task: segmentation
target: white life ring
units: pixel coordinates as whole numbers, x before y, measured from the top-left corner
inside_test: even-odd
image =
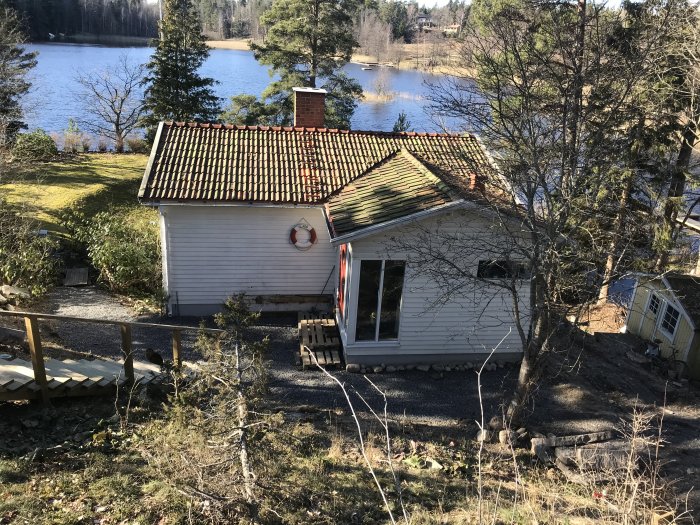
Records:
[[[317,241],[317,235],[314,228],[305,223],[298,223],[291,229],[290,236],[290,241],[297,249],[302,251],[310,249]],[[304,238],[300,239],[298,235],[299,231],[304,231],[308,232],[308,238]]]

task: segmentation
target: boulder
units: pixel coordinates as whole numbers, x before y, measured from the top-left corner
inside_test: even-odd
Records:
[[[381,365],[376,365],[378,366],[374,366],[372,369],[374,373],[380,373],[384,371],[384,367]]]
[[[487,430],[479,430],[475,438],[477,442],[489,442],[493,441],[495,435],[493,431]]]
[[[424,372],[428,372],[430,369],[430,365],[417,365],[415,368],[420,371]]]
[[[517,436],[515,432],[508,430],[504,429],[499,431],[498,435],[499,443],[503,445],[513,444],[517,441]]]
[[[11,300],[16,297],[23,299],[30,299],[30,292],[26,289],[9,285],[3,285],[0,289],[0,293],[5,297]]]
[[[0,327],[0,344],[9,345],[22,345],[25,340],[25,332],[21,330]]]
[[[1,294],[0,295],[0,306],[4,306],[4,305],[8,304],[9,300]]]
[[[360,373],[361,369],[360,365],[358,364],[347,364],[346,367],[346,371],[352,373]]]
[[[389,365],[390,366],[386,366],[385,371],[389,373],[392,373],[396,371],[397,369],[396,367]]]

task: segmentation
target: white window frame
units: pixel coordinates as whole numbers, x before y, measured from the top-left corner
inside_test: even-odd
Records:
[[[404,262],[404,274],[402,283],[401,298],[399,304],[399,329],[396,338],[384,339],[380,340],[379,335],[381,320],[381,311],[383,295],[384,273],[387,259],[381,259],[381,266],[380,275],[376,314],[376,322],[374,339],[368,340],[357,340],[357,317],[358,303],[355,304],[355,323],[353,339],[356,343],[395,343],[399,341],[403,324],[401,320],[403,309],[403,303],[406,280],[407,272],[407,261],[402,259],[398,260],[389,259],[390,262]],[[360,259],[358,262],[358,286],[362,286],[361,277],[361,269],[363,261],[376,261],[380,259]]]
[[[668,301],[664,301],[665,303],[663,310],[663,314],[658,317],[659,321],[659,329],[665,334],[673,341],[674,338],[679,326],[682,314],[680,309],[677,308]],[[666,315],[669,307],[676,311],[677,313],[676,321],[672,332],[670,332],[663,326]]]
[[[647,306],[647,311],[651,312],[653,315],[658,317],[659,312],[664,305],[665,301],[662,300],[655,292],[651,292]],[[655,300],[657,304],[656,312],[652,308],[652,304]]]

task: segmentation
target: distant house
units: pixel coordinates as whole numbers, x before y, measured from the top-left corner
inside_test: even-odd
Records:
[[[695,379],[700,379],[700,308],[700,277],[670,273],[660,276],[638,276],[626,321],[626,330],[649,341],[660,340],[661,355],[686,363],[689,376]]]
[[[487,237],[491,246],[498,244],[503,226],[485,200],[489,161],[479,142],[471,135],[342,131],[323,128],[324,90],[295,89],[295,127],[284,128],[172,123],[160,123],[139,194],[140,202],[160,209],[164,283],[170,313],[182,315],[206,315],[217,311],[228,295],[244,292],[260,310],[335,309],[348,364],[465,362],[480,359],[510,331],[499,351],[500,359],[518,359],[522,350],[513,325],[513,306],[509,294],[494,286],[457,295],[434,307],[441,292],[428,276],[414,272],[405,249],[421,230],[466,228]],[[508,272],[486,245],[475,248],[474,272],[486,272],[492,267]],[[529,280],[522,279],[518,284],[528,291]]]

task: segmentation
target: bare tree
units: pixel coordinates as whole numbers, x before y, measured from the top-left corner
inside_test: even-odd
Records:
[[[461,53],[462,65],[478,74],[477,78],[447,79],[433,87],[432,99],[434,115],[457,117],[469,131],[476,132],[497,158],[498,172],[488,173],[488,183],[478,197],[488,202],[512,242],[499,247],[487,238],[476,239],[470,230],[438,236],[427,234],[414,262],[443,284],[444,293],[457,294],[469,289],[499,286],[511,292],[516,330],[520,337],[523,351],[517,386],[505,417],[509,420],[519,419],[537,375],[542,356],[551,348],[556,328],[568,309],[597,298],[596,287],[588,278],[598,270],[610,244],[598,200],[607,183],[611,169],[619,167],[621,137],[630,122],[629,108],[634,90],[653,66],[654,51],[665,42],[678,8],[676,0],[646,2],[638,14],[643,37],[627,42],[635,47],[635,53],[623,52],[624,46],[615,46],[626,23],[624,12],[608,10],[582,0],[575,4],[522,4],[518,7],[482,13],[467,31],[474,33]],[[529,267],[531,285],[526,293],[514,283],[517,271],[504,272],[511,277],[484,283],[473,266],[478,254],[490,245],[497,254],[500,249],[508,266],[519,259]],[[517,316],[523,300],[530,315]],[[590,224],[604,225],[596,231]]]
[[[128,134],[138,127],[138,122],[143,110],[140,87],[145,71],[144,65],[135,65],[130,62],[127,55],[122,55],[115,66],[103,70],[80,73],[76,78],[82,89],[81,93],[85,106],[85,113],[91,115],[95,119],[81,119],[81,125],[96,134],[103,135],[114,141],[115,151],[120,153],[124,151],[125,140]]]

